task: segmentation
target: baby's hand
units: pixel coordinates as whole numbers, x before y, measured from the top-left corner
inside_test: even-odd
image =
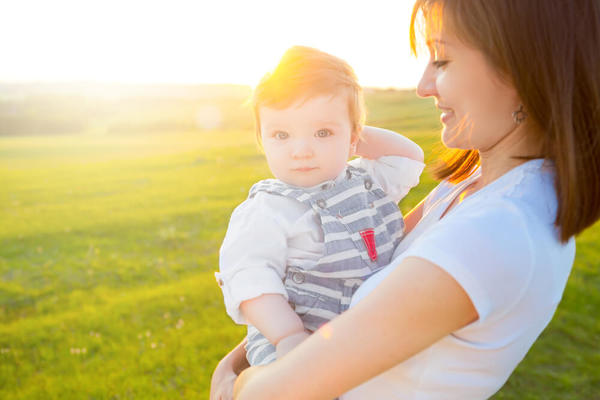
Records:
[[[308,337],[310,336],[310,332],[306,331],[295,333],[284,338],[280,340],[276,347],[277,359],[282,357],[291,350]]]

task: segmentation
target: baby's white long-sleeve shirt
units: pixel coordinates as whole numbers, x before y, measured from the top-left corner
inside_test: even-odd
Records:
[[[318,215],[307,205],[289,198],[264,192],[260,192],[239,205],[232,214],[226,235],[220,250],[220,272],[214,273],[223,291],[227,312],[236,323],[243,324],[247,323],[239,309],[241,302],[266,294],[280,294],[288,298],[283,282],[287,265],[302,266],[309,269],[324,255],[323,234]],[[418,184],[420,175],[424,167],[423,163],[403,157],[395,156],[385,156],[375,160],[358,158],[349,162],[353,166],[365,169],[376,183],[395,201],[400,201],[410,189]],[[306,190],[320,190],[322,183]],[[344,178],[345,170],[335,180]]]

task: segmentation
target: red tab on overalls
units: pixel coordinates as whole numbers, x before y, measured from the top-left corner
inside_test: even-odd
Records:
[[[377,259],[377,251],[375,241],[374,230],[372,229],[367,229],[362,231],[361,230],[360,234],[366,246],[367,250],[367,252],[371,260],[374,261]]]

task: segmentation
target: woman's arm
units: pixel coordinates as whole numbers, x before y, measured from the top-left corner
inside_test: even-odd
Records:
[[[415,143],[401,134],[388,130],[369,126],[365,126],[361,133],[361,139],[357,142],[356,155],[369,159],[376,159],[383,156],[389,156],[393,155],[405,157],[421,162],[424,160],[424,154],[422,149]]]
[[[331,399],[409,358],[454,331],[476,320],[478,315],[471,301],[460,285],[446,272],[432,263],[417,257],[408,257],[371,293],[354,307],[327,324],[281,359],[265,367],[248,369],[241,374],[235,385],[234,398],[242,400],[295,399]]]

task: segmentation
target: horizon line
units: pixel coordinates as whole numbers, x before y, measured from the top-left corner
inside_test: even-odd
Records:
[[[225,86],[246,87],[251,89],[254,85],[246,83],[226,82],[206,82],[190,81],[186,82],[178,81],[130,81],[108,80],[51,80],[41,79],[37,80],[33,79],[29,80],[4,80],[0,78],[0,85],[13,86],[23,85],[28,86],[39,85],[58,86],[62,85],[69,86],[87,85],[94,86],[174,86]],[[392,90],[414,90],[417,86],[406,86],[406,87],[390,85],[366,85],[361,85],[363,89]]]

